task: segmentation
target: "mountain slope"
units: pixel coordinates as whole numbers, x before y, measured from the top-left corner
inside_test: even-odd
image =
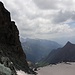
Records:
[[[59,44],[53,41],[48,40],[36,39],[31,39],[27,38],[25,43],[24,41],[22,44],[23,49],[26,53],[27,57],[27,60],[31,61],[35,63],[39,61],[41,59],[48,55],[48,52],[49,54],[51,50],[61,47]]]
[[[1,61],[2,55],[3,57],[7,57],[12,61],[10,62],[14,62],[13,63],[15,67],[15,68],[20,70],[20,69],[24,71],[29,73],[30,71],[30,70],[27,63],[26,58],[26,56],[24,52],[23,51],[19,38],[19,32],[17,26],[16,26],[14,21],[11,21],[10,13],[4,6],[2,2],[0,2],[0,63]]]
[[[63,47],[56,50],[50,52],[50,53],[45,59],[41,61],[41,63],[44,62],[43,64],[47,64],[45,63],[50,64],[55,64],[61,62],[75,62],[75,44],[73,44],[69,42],[67,42],[67,44]]]

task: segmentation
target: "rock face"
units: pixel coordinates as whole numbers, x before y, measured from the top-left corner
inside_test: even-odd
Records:
[[[56,64],[62,62],[75,62],[75,44],[73,44],[69,42],[67,42],[65,46],[61,48],[59,48],[51,52],[50,53],[41,63],[46,64],[46,63],[49,64]]]
[[[5,75],[3,74],[8,75],[17,75],[16,70],[13,64],[8,57],[3,57],[2,55],[1,60],[0,69],[0,73],[3,73],[1,74],[0,75]]]
[[[9,58],[13,63],[16,68],[16,69],[20,69],[26,72],[30,72],[26,59],[26,55],[25,55],[21,46],[21,44],[19,40],[19,32],[17,28],[17,26],[16,26],[14,21],[11,21],[10,12],[7,10],[5,8],[2,2],[0,2],[0,60],[2,56],[5,56]]]

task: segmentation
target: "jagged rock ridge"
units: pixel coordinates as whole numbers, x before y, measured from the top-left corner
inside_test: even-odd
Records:
[[[17,26],[16,26],[14,21],[11,21],[10,13],[4,6],[2,2],[0,2],[0,60],[2,56],[5,56],[9,58],[13,63],[16,68],[16,69],[20,69],[26,72],[30,72],[26,59],[26,55],[25,55],[21,46],[21,44],[19,40],[19,32]]]

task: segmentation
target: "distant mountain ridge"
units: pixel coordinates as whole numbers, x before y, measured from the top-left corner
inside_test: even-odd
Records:
[[[72,43],[68,41],[64,47],[56,49],[56,50],[51,51],[49,55],[44,59],[40,61],[42,63],[44,64],[42,65],[49,64],[54,64],[62,62],[75,62],[75,44],[72,44]],[[43,63],[43,62],[44,62],[45,63]]]
[[[23,50],[25,51],[27,58],[27,60],[31,61],[35,63],[42,59],[43,58],[48,55],[48,52],[49,54],[51,50],[56,49],[62,46],[56,42],[48,40],[43,40],[45,39],[41,40],[43,39],[30,39],[28,38],[24,40],[26,41],[22,43]]]

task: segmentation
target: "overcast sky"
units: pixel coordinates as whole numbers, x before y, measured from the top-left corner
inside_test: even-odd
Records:
[[[75,0],[0,0],[1,1],[5,4],[6,8],[11,12],[12,21],[13,20],[15,21],[18,28],[20,32],[20,36],[26,38],[33,38],[48,39],[52,40],[57,41],[60,43],[67,43],[65,42],[70,41],[74,43],[75,43]]]

